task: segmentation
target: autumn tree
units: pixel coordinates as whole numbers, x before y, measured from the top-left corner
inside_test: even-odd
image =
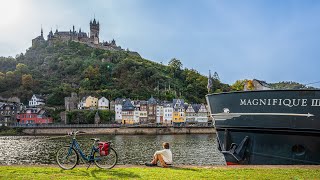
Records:
[[[33,78],[31,74],[25,74],[23,75],[22,75],[21,79],[22,87],[25,89],[32,89],[33,85]]]
[[[22,63],[18,63],[16,66],[16,71],[21,74],[26,74],[28,71],[28,66]]]

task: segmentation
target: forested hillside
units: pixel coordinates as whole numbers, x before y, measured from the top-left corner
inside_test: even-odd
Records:
[[[172,98],[184,98],[187,102],[198,103],[204,103],[207,92],[207,77],[200,74],[195,70],[183,68],[182,61],[172,58],[167,66],[140,57],[127,51],[111,51],[92,48],[80,43],[74,42],[58,43],[53,46],[44,45],[28,49],[25,54],[21,54],[14,58],[0,58],[0,96],[4,97],[19,96],[24,103],[35,93],[46,95],[48,105],[64,105],[64,97],[69,96],[71,92],[77,92],[80,97],[87,95],[104,96],[110,99],[114,99],[118,97],[125,97],[133,99],[147,99],[153,96],[163,100],[172,100]],[[213,78],[212,92],[229,91],[230,89],[229,85],[220,83],[219,78]]]

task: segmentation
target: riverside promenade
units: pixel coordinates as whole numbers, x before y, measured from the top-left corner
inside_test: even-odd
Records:
[[[11,126],[14,128],[23,128],[22,133],[29,135],[64,135],[74,130],[79,130],[85,132],[86,134],[90,134],[123,135],[142,135],[146,134],[153,135],[158,135],[181,134],[214,134],[217,132],[213,126],[170,126],[148,125],[130,125],[108,124],[85,124],[81,125],[80,123],[75,125],[51,125],[29,126]]]

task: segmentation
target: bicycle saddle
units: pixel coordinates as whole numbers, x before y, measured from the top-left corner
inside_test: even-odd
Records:
[[[91,138],[91,140],[95,140],[93,141],[97,142],[101,140],[98,138]]]

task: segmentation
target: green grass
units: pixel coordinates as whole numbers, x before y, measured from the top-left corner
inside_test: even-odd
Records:
[[[214,167],[216,168],[181,168],[177,167],[171,168],[151,168],[140,166],[142,167],[121,167],[108,170],[104,170],[92,167],[87,170],[86,168],[82,167],[71,170],[63,170],[58,167],[48,166],[32,166],[28,167],[24,166],[0,166],[0,179],[21,179],[25,180],[30,179],[48,179],[46,180],[60,179],[114,179],[186,179],[260,179],[258,180],[267,179],[271,180],[276,179],[320,179],[320,167],[303,167],[299,168],[295,167],[265,168],[261,167],[255,168],[244,167],[238,168]]]

